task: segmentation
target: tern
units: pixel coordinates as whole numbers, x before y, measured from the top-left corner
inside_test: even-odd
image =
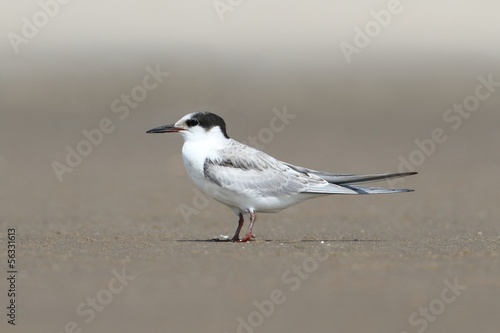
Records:
[[[283,162],[259,150],[232,139],[227,134],[225,121],[218,115],[208,112],[195,112],[186,115],[175,123],[151,129],[146,133],[180,133],[184,140],[182,151],[183,162],[190,178],[201,191],[230,208],[238,217],[238,225],[232,241],[237,242],[246,242],[254,238],[253,229],[257,212],[274,213],[312,198],[333,194],[376,194],[410,192],[412,189],[391,189],[361,186],[357,184],[413,175],[417,172],[374,174],[347,174],[331,173],[309,169]],[[248,231],[242,240],[239,236],[244,223],[244,216],[248,212],[250,219]]]

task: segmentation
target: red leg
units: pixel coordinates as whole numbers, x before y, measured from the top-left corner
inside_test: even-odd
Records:
[[[240,233],[243,225],[244,224],[244,220],[242,212],[241,214],[240,212],[239,217],[238,226],[234,235],[231,241],[236,242],[240,241],[239,236]]]
[[[248,231],[244,238],[240,241],[242,242],[246,242],[249,241],[254,237],[253,232],[252,234],[254,224],[256,219],[256,215],[255,211],[250,211],[250,222]]]

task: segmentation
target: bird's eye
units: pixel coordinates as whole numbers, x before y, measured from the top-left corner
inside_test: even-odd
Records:
[[[186,121],[186,125],[189,127],[193,127],[198,125],[199,123],[200,122],[196,119],[189,119]]]

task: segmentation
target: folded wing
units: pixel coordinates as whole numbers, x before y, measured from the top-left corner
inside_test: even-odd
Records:
[[[376,174],[337,174],[309,169],[282,162],[266,154],[251,147],[233,141],[233,147],[220,152],[215,156],[206,160],[204,166],[204,174],[207,179],[220,186],[239,194],[279,197],[294,195],[300,193],[323,194],[376,194],[410,192],[414,190],[408,189],[390,189],[378,187],[370,187],[360,186],[356,184],[402,177],[413,175],[417,172]]]
[[[219,186],[238,194],[255,195],[263,197],[282,197],[304,193],[329,194],[357,194],[358,190],[340,185],[332,184],[318,176],[297,171],[280,161],[262,152],[247,146],[236,144],[230,149],[225,149],[212,158],[206,158],[204,165],[204,177]]]

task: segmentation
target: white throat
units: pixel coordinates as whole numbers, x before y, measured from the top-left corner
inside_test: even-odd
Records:
[[[182,148],[182,155],[185,166],[190,176],[195,178],[203,176],[203,168],[206,158],[213,155],[217,150],[226,146],[230,140],[224,136],[222,132],[218,126],[216,126],[207,131],[204,129],[199,127],[192,131],[183,131],[179,132],[183,135],[184,140],[184,144]]]

